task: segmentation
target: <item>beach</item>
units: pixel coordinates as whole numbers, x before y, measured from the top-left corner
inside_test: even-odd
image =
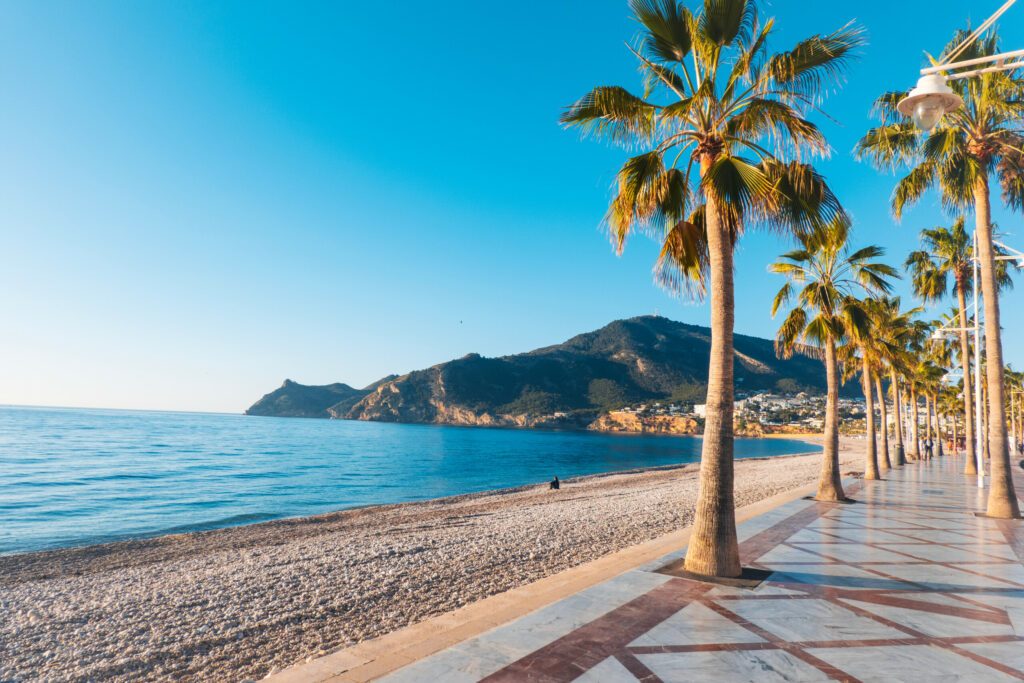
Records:
[[[0,558],[0,681],[150,680],[167,681],[256,680],[276,670],[380,635],[682,528],[692,523],[699,465],[680,466],[568,479],[560,491],[548,491],[547,484],[396,505],[380,506],[218,530]],[[736,461],[736,506],[743,506],[818,479],[820,454]],[[863,471],[863,440],[842,438],[841,459],[844,474]]]

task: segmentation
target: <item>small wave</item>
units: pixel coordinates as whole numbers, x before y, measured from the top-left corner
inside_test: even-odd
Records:
[[[211,530],[221,528],[238,526],[272,520],[278,518],[278,515],[267,513],[242,513],[219,519],[180,525],[156,531],[151,535],[158,535],[186,533]]]
[[[117,481],[131,481],[154,480],[166,479],[167,473],[117,473],[115,474],[105,474],[88,477],[82,477],[77,480],[79,482],[94,482]]]

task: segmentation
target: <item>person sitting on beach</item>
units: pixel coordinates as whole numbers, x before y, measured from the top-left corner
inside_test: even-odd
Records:
[[[560,490],[560,482],[558,477],[554,476],[553,480],[551,481],[549,486],[550,490]]]

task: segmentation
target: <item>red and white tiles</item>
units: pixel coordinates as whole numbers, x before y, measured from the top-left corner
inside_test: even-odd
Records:
[[[910,465],[886,474],[886,481],[855,483],[848,488],[859,503],[841,506],[797,500],[740,526],[741,554],[745,564],[774,572],[756,590],[725,587],[662,575],[653,571],[681,556],[681,552],[620,576],[399,670],[385,679],[393,683],[408,681],[506,681],[634,683],[721,681],[1024,681],[1024,522],[977,518],[973,513],[984,508],[984,494],[962,473],[962,458],[945,458]]]

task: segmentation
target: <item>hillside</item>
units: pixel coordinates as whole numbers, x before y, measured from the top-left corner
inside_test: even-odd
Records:
[[[324,418],[330,417],[327,409],[341,402],[350,401],[352,406],[366,395],[366,391],[358,390],[346,384],[341,383],[319,386],[302,385],[286,378],[281,387],[267,394],[249,408],[245,414],[263,416]]]
[[[520,354],[490,359],[474,354],[397,377],[386,378],[361,391],[342,385],[309,388],[308,402],[318,416],[375,421],[512,426],[585,426],[599,415],[628,404],[665,399],[699,403],[704,401],[710,344],[710,329],[650,316],[615,321],[598,330],[573,337],[564,343]],[[786,360],[777,359],[771,340],[735,335],[737,391],[762,390],[824,392],[824,373],[820,361],[801,356]],[[278,403],[265,404],[274,392],[250,408],[249,414],[284,414],[261,412],[275,407]],[[345,386],[345,395],[329,404],[329,395],[313,391]],[[853,396],[858,391],[855,382],[844,388]]]

